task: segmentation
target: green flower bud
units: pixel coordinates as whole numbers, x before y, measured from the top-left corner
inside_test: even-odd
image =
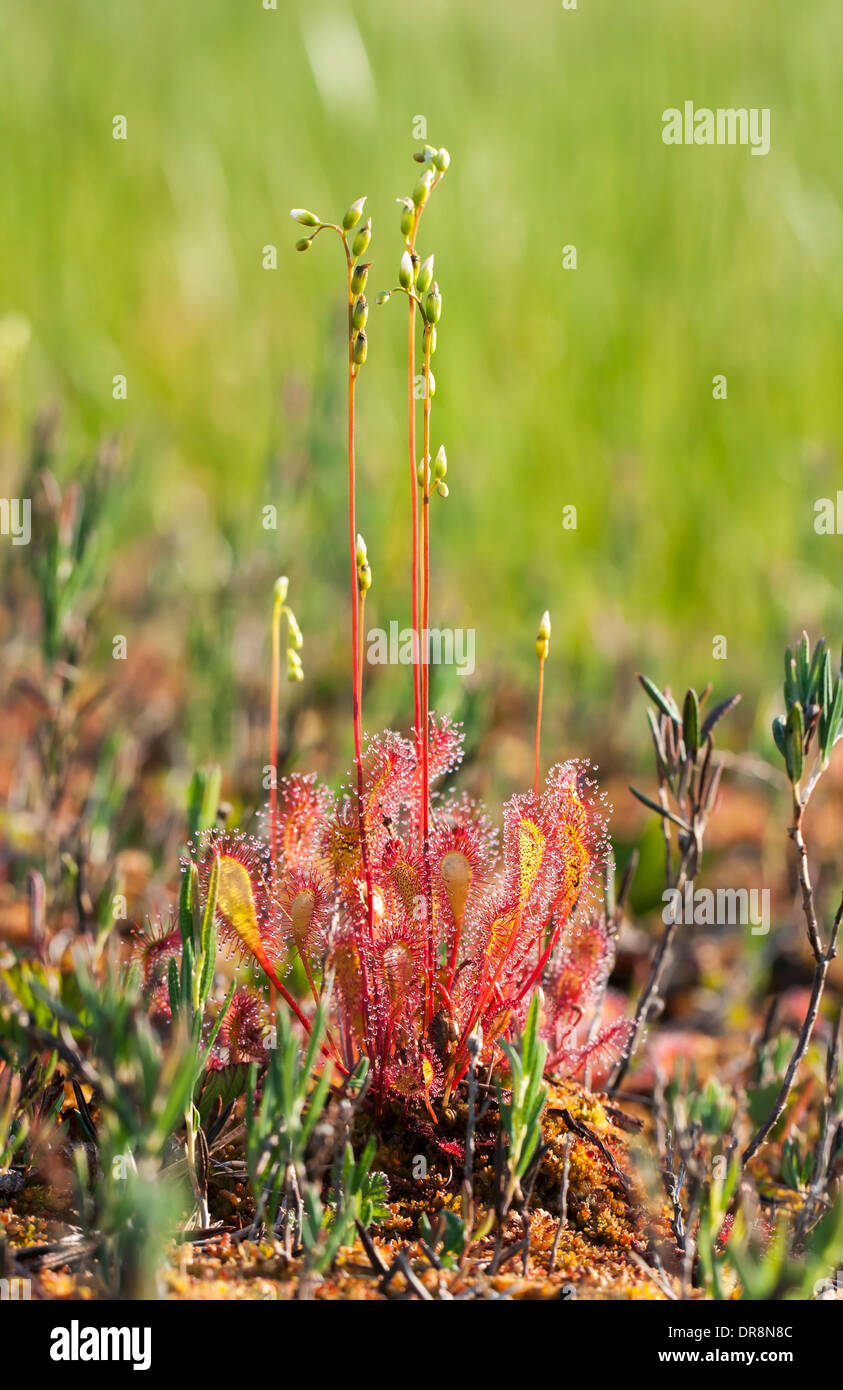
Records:
[[[357,333],[353,341],[352,354],[354,365],[361,366],[365,363],[367,355],[367,339],[365,330],[361,329]]]
[[[289,629],[289,635],[288,650],[291,646],[296,651],[301,650],[303,643],[303,635],[295,617],[292,612],[288,609],[287,614]]]
[[[447,455],[443,444],[437,452],[434,462],[433,469],[433,475],[434,481],[440,481],[445,478],[447,471]]]
[[[430,254],[421,265],[416,280],[416,286],[419,294],[424,294],[430,286],[433,277],[434,255]]]
[[[425,144],[422,149],[414,152],[413,159],[418,163],[423,164],[429,162],[434,158],[436,151],[429,145]]]
[[[396,200],[401,204],[402,208],[400,227],[401,233],[405,240],[411,236],[415,220],[415,209],[411,199],[407,198],[400,198]]]
[[[420,265],[420,258],[418,254],[414,249],[410,253],[413,270],[413,283],[416,283]]]
[[[357,298],[354,304],[352,312],[352,319],[353,327],[357,330],[364,329],[368,315],[368,305],[365,296],[361,294]]]
[[[287,679],[291,682],[299,682],[303,680],[303,671],[301,661],[296,651],[292,649],[287,649]]]
[[[351,282],[351,292],[356,295],[364,292],[369,270],[372,263],[362,263],[358,262],[353,268]]]
[[[437,343],[437,330],[435,326],[430,328],[429,341],[431,355],[435,354]]]
[[[343,229],[347,231],[355,227],[361,217],[366,198],[363,197],[354,201],[349,207],[343,217],[342,222]]]
[[[549,643],[551,632],[551,626],[549,612],[545,611],[541,618],[535,645],[536,654],[539,660],[543,660],[547,657],[549,649]]]
[[[386,304],[389,300],[391,296],[390,291],[381,291],[376,297],[376,304],[379,306]]]
[[[316,227],[320,225],[320,219],[314,214],[304,209],[292,209],[290,215],[293,220],[304,226],[311,227]]]
[[[433,162],[437,170],[444,172],[448,169],[450,162],[450,155],[447,149],[442,146],[433,156]]]
[[[276,581],[274,587],[274,595],[276,600],[279,604],[283,604],[286,600],[289,586],[289,581],[287,576],[281,576]]]
[[[431,400],[434,397],[436,392],[436,384],[435,377],[432,371],[429,372],[428,387],[428,395]]]
[[[368,561],[366,543],[359,533],[357,537],[356,554],[358,591],[362,596],[371,586],[372,578],[371,571]]]
[[[429,482],[429,468],[426,473],[424,461],[420,461],[417,467],[417,479],[420,486],[424,488],[426,480]]]
[[[449,489],[446,483],[442,482],[437,484],[436,489],[439,494],[443,499],[448,497],[449,493]]]
[[[304,252],[310,248],[312,244],[312,238],[301,238],[295,242],[295,249],[300,252]]]
[[[399,285],[404,289],[410,289],[413,283],[413,262],[410,252],[405,250],[402,256],[398,276]]]
[[[428,292],[423,301],[423,308],[425,317],[430,324],[436,324],[441,316],[442,300],[437,283],[434,281],[430,291]]]
[[[419,208],[424,206],[429,195],[433,180],[435,176],[432,170],[427,170],[418,181],[413,191],[412,197],[414,205]]]
[[[368,247],[371,239],[372,227],[372,219],[368,218],[366,222],[355,235],[352,245],[352,253],[355,258],[359,258],[364,254]]]

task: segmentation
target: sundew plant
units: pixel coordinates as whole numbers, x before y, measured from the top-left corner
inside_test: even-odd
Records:
[[[604,878],[608,851],[605,809],[585,761],[553,765],[539,785],[542,684],[550,639],[550,617],[542,615],[535,644],[539,667],[534,786],[512,797],[504,807],[501,835],[482,807],[458,792],[450,782],[463,754],[460,728],[429,708],[430,557],[436,510],[448,497],[446,446],[433,443],[434,362],[444,299],[430,253],[422,260],[419,245],[424,211],[451,164],[447,149],[425,146],[415,157],[422,167],[411,196],[399,200],[402,247],[396,284],[377,294],[378,304],[403,299],[407,314],[410,602],[413,627],[413,708],[408,713],[409,733],[364,729],[363,620],[372,574],[367,547],[357,528],[356,403],[368,351],[371,218],[364,219],[365,198],[356,199],[337,223],[300,208],[291,215],[304,231],[296,249],[306,253],[323,237],[338,241],[347,303],[347,406],[349,653],[354,766],[338,797],[310,776],[293,776],[272,786],[263,839],[214,828],[192,843],[184,868],[196,863],[204,890],[215,879],[217,922],[231,943],[250,954],[307,1033],[312,1028],[306,1007],[295,999],[284,977],[298,960],[315,1004],[326,1012],[323,1060],[345,1078],[366,1058],[376,1113],[388,1104],[424,1108],[433,1122],[470,1066],[469,1039],[480,1038],[478,1064],[490,1073],[506,1061],[505,1047],[523,1028],[533,993],[541,989],[540,1029],[552,1069],[578,1073],[592,1056],[621,1049],[628,1027],[622,1020],[597,1033],[579,1028],[590,1006],[601,996],[611,963],[612,943],[604,920],[590,909],[593,890]],[[273,635],[272,763],[275,767],[281,615],[288,616],[288,678],[301,679],[300,631],[286,604],[286,579],[278,584]],[[423,384],[419,408],[414,385],[419,362]]]

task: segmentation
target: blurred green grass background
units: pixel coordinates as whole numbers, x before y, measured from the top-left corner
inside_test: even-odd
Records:
[[[413,117],[423,114],[431,141],[448,145],[453,166],[425,215],[419,250],[434,251],[444,306],[436,363],[433,445],[448,447],[450,499],[434,513],[433,608],[436,624],[476,628],[478,673],[468,682],[437,672],[435,697],[465,715],[473,691],[531,688],[535,623],[546,606],[554,620],[548,699],[549,737],[571,752],[567,723],[594,730],[633,702],[641,746],[644,724],[630,673],[745,691],[759,703],[758,742],[780,679],[780,648],[805,625],[840,638],[840,538],[815,535],[813,502],[843,486],[839,455],[841,411],[840,5],[833,0],[581,1],[573,12],[556,0],[430,0],[414,12],[383,0],[281,0],[275,12],[252,0],[1,5],[0,316],[23,315],[32,330],[28,350],[3,366],[2,437],[7,464],[40,402],[62,401],[67,467],[100,436],[120,429],[133,442],[133,482],[117,560],[133,574],[139,605],[217,693],[241,660],[237,630],[269,619],[271,578],[285,570],[304,635],[309,689],[346,707],[342,276],[339,248],[324,237],[307,256],[296,256],[289,207],[302,204],[331,219],[363,193],[374,220],[370,293],[394,283],[400,251],[396,198],[413,188]],[[395,301],[370,313],[370,357],[360,382],[360,519],[374,573],[368,623],[408,622],[404,362],[406,314]],[[684,104],[771,108],[772,150],[761,159],[745,148],[669,148],[661,142],[661,111]],[[368,722],[406,720],[410,676],[404,668],[370,673]],[[278,506],[278,532],[262,530],[262,507]],[[127,375],[128,400],[112,400],[112,376]],[[728,376],[728,400],[712,400],[712,377]],[[717,634],[728,638],[728,661],[711,661]],[[112,140],[114,115],[127,117],[128,140]],[[577,245],[578,269],[562,269],[564,245]],[[578,507],[578,529],[562,529],[563,507]],[[278,269],[261,267],[266,244],[278,247]]]

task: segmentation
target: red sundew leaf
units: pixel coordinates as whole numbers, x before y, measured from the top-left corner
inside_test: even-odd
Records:
[[[307,776],[295,775],[279,781],[275,819],[275,872],[303,875],[319,872],[324,867],[325,841],[333,807],[333,798],[329,789],[319,784],[313,774]],[[271,815],[265,810],[262,821],[268,841],[270,835]]]
[[[219,1032],[219,1042],[228,1049],[230,1063],[257,1062],[262,1064],[266,1059],[266,1050],[260,1000],[246,989],[238,989],[233,995]]]
[[[287,874],[275,888],[275,899],[280,911],[285,935],[292,943],[304,964],[324,953],[326,938],[335,902],[335,897],[316,874],[293,871]]]
[[[402,838],[391,837],[384,846],[381,862],[383,872],[382,881],[388,893],[394,893],[396,910],[400,913],[402,909],[412,919],[419,916],[425,909],[426,896],[424,891],[422,858],[418,849],[409,848]]]
[[[178,927],[171,921],[165,926],[161,921],[133,932],[134,944],[132,958],[140,963],[144,988],[151,989],[155,987],[165,978],[169,959],[179,954],[181,949],[181,937]]]
[[[368,833],[372,840],[372,854],[379,857],[384,841],[394,833],[393,827],[400,821],[403,808],[411,801],[416,780],[416,763],[415,750],[411,742],[392,731],[368,739],[363,762],[363,796],[364,822]],[[350,780],[351,793],[356,796],[356,776]]]
[[[221,936],[231,946],[250,953],[268,974],[274,973],[273,960],[277,959],[280,946],[280,913],[270,891],[268,849],[262,842],[239,831],[209,831],[203,833],[191,848],[191,854],[197,859],[203,899],[207,896],[211,869],[215,856],[219,861],[216,916]]]
[[[583,1010],[603,983],[611,961],[611,943],[603,923],[597,917],[591,917],[586,922],[569,925],[552,962],[545,984],[548,1012],[567,1016],[575,1009]]]
[[[428,764],[430,780],[433,782],[453,771],[462,761],[463,754],[464,734],[460,726],[453,723],[448,715],[441,717],[437,723],[436,716],[431,714],[429,728]]]
[[[571,1045],[569,1040],[565,1040],[555,1053],[551,1052],[548,1063],[548,1070],[561,1072],[566,1075],[575,1075],[589,1061],[600,1075],[619,1058],[632,1028],[631,1020],[621,1019],[609,1025],[598,1033],[592,1040],[579,1046]]]
[[[380,996],[387,1001],[391,1017],[395,1018],[402,1010],[413,1003],[418,1007],[424,976],[424,936],[410,917],[401,921],[392,921],[379,931],[374,947],[374,972]]]
[[[464,1164],[466,1151],[465,1143],[457,1140],[440,1138],[434,1133],[432,1137],[434,1143],[441,1152],[447,1156],[453,1158],[459,1162]],[[479,1147],[476,1143],[474,1147]]]

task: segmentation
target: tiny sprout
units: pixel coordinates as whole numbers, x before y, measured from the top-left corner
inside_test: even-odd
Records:
[[[423,148],[413,153],[413,158],[417,163],[422,164],[429,162],[434,159],[436,152],[431,146],[425,144]]]
[[[413,274],[414,270],[412,258],[409,251],[405,251],[402,256],[398,276],[399,284],[404,290],[409,290],[413,283]]]
[[[391,295],[390,291],[381,291],[376,297],[376,303],[379,307],[385,304],[389,301]]]
[[[424,294],[431,285],[433,274],[434,256],[432,253],[421,265],[416,280],[416,284],[419,294]]]
[[[355,258],[358,258],[364,254],[368,247],[371,240],[372,228],[372,219],[368,218],[364,224],[356,234],[352,244],[352,253]]]
[[[430,290],[426,295],[423,302],[424,313],[428,323],[435,325],[441,316],[442,298],[435,280]]]
[[[367,339],[365,331],[361,328],[357,333],[353,342],[352,354],[354,365],[361,366],[365,363],[367,355]]]
[[[290,215],[292,219],[301,225],[309,227],[316,227],[320,225],[320,219],[314,214],[308,210],[296,208],[290,211]]]
[[[447,473],[447,457],[444,445],[440,446],[435,458],[433,468],[433,476],[435,481],[440,481],[444,479]]]
[[[295,245],[295,249],[300,252],[308,251],[312,244],[312,238],[301,238],[296,241]]]
[[[437,170],[443,173],[448,169],[450,162],[450,155],[447,149],[442,146],[433,156],[433,162]]]
[[[546,610],[541,618],[535,645],[537,656],[541,662],[547,657],[549,649],[549,643],[551,632],[551,625],[549,612]]]
[[[430,193],[434,177],[433,170],[427,170],[418,181],[413,191],[412,197],[414,205],[419,208],[424,206]]]
[[[366,198],[362,197],[354,201],[349,207],[343,217],[342,222],[343,229],[347,231],[355,227],[361,217]]]
[[[368,305],[364,295],[360,294],[357,298],[354,304],[352,314],[353,327],[357,330],[364,329],[368,315]]]
[[[402,206],[402,210],[400,226],[401,233],[405,240],[411,236],[415,222],[415,209],[412,200],[407,198],[402,198],[397,200]]]
[[[353,269],[351,280],[351,287],[352,293],[356,295],[362,293],[365,289],[368,273],[372,263],[362,263],[358,262]]]
[[[360,595],[365,594],[371,586],[372,577],[367,555],[367,548],[363,538],[359,533],[357,537],[356,553],[358,588]]]

